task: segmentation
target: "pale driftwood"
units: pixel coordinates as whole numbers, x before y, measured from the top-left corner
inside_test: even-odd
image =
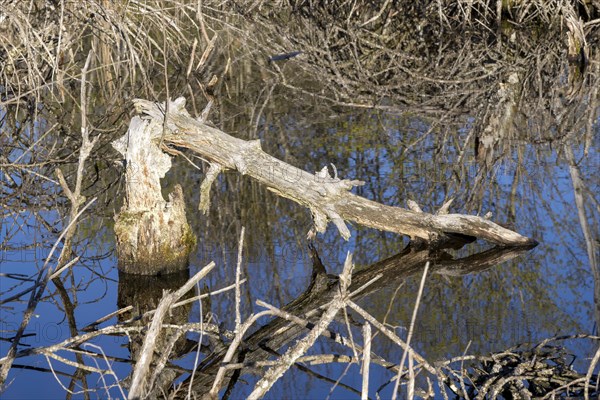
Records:
[[[536,241],[500,226],[479,216],[456,214],[444,214],[445,210],[437,215],[384,205],[350,193],[352,187],[364,184],[360,181],[340,179],[336,176],[331,177],[326,167],[313,175],[277,159],[262,151],[259,140],[247,141],[232,137],[221,131],[191,118],[185,109],[185,99],[180,98],[170,103],[168,118],[163,126],[165,117],[164,106],[150,101],[139,99],[134,101],[137,111],[154,121],[156,125],[168,129],[163,138],[164,150],[169,145],[192,150],[202,158],[225,169],[232,169],[255,179],[274,192],[309,208],[313,214],[314,227],[311,233],[324,232],[329,221],[333,222],[346,240],[351,236],[345,221],[351,221],[367,227],[393,232],[429,242],[457,234],[484,239],[496,244],[517,246],[536,245]]]

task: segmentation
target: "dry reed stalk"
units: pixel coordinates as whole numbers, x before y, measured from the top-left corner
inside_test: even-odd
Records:
[[[29,2],[7,2],[1,13],[10,17],[0,19],[4,40],[0,40],[0,57],[4,58],[0,70],[5,97],[0,105],[15,104],[32,97],[39,100],[48,93],[61,103],[74,95],[69,92],[69,82],[77,78],[82,51],[93,50],[98,67],[93,71],[98,82],[102,82],[99,93],[106,101],[122,103],[127,94],[126,87],[137,87],[147,93],[156,95],[148,73],[168,64],[179,65],[184,57],[188,58],[195,38],[201,34],[196,15],[184,1],[147,1],[59,2],[60,7],[44,5],[40,0]],[[197,53],[192,55],[191,63],[196,64],[199,57]],[[202,33],[212,30],[202,23]],[[57,87],[59,96],[54,91],[46,92]]]

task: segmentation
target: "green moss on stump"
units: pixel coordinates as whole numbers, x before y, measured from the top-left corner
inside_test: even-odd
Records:
[[[157,221],[164,221],[163,215],[158,215],[154,212],[123,212],[117,218],[114,229],[117,237],[118,261],[118,269],[129,274],[158,275],[172,273],[187,269],[189,262],[189,255],[196,246],[197,240],[188,223],[176,223],[170,220],[162,223]]]

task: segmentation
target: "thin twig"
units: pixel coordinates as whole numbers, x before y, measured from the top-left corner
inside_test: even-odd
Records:
[[[584,396],[585,400],[589,400],[589,383],[591,380],[595,368],[597,364],[600,359],[600,347],[599,347],[595,354],[590,363],[590,365],[586,374],[584,388]]]
[[[363,353],[362,376],[362,387],[361,400],[367,400],[369,391],[369,380],[370,362],[371,340],[371,326],[367,321],[363,326],[363,334],[364,346]]]
[[[2,388],[5,382],[13,362],[18,355],[16,349],[33,314],[39,302],[52,275],[53,269],[49,264],[51,258],[60,241],[65,237],[80,216],[89,206],[95,202],[96,198],[93,198],[82,210],[78,212],[63,231],[54,244],[47,257],[43,267],[40,272],[35,286],[38,290],[33,290],[30,296],[27,308],[23,316],[20,326],[15,335],[10,348],[6,356],[1,359],[2,367],[0,370],[0,388]],[[60,259],[66,248],[62,247]]]
[[[144,384],[148,374],[156,345],[160,342],[158,339],[162,326],[162,322],[168,311],[173,303],[188,292],[196,283],[210,272],[215,267],[215,263],[211,262],[191,278],[179,289],[175,292],[165,294],[161,300],[157,308],[151,324],[145,337],[142,349],[140,355],[133,372],[133,376],[128,399],[136,399],[142,397],[146,388]]]
[[[393,332],[378,321],[360,306],[350,300],[347,305],[354,310],[372,325],[380,331],[386,336],[401,347],[412,353],[414,358],[429,372],[435,375],[436,371],[434,367],[429,364],[422,356],[417,353]]]
[[[237,332],[232,342],[229,346],[225,356],[222,361],[223,364],[229,363],[233,357],[238,347],[241,343],[244,335],[247,330],[251,326],[260,318],[271,314],[271,311],[263,311],[253,315],[241,325],[239,332]],[[217,372],[216,376],[209,394],[212,398],[216,398],[221,386],[222,381],[226,372],[226,368],[222,365]]]
[[[257,383],[247,399],[256,400],[264,396],[272,386],[296,361],[300,357],[311,347],[317,339],[328,326],[335,316],[345,305],[348,300],[347,295],[347,289],[351,281],[352,261],[352,256],[348,254],[345,261],[344,268],[339,280],[339,290],[328,308],[314,327],[305,338],[301,339],[280,358],[280,364],[268,370],[262,378]]]
[[[113,369],[102,347],[96,345],[91,343],[85,343],[82,347],[86,348],[87,347],[97,350],[102,356],[107,365],[109,373],[116,381],[116,385],[119,389],[121,395],[124,400],[126,397],[125,393],[119,382],[119,378]],[[108,390],[107,384],[104,378],[104,375],[101,375],[102,380],[106,389],[107,387],[107,397],[110,397]],[[97,363],[96,358],[91,358]]]
[[[415,323],[417,314],[425,283],[426,278],[430,263],[428,260],[425,265],[418,292],[416,302],[414,307],[410,325],[407,337],[406,344],[401,361],[399,367],[392,397],[392,400],[396,400],[397,396],[398,389],[403,367],[408,351],[414,330]]]
[[[241,268],[243,248],[245,229],[242,225],[238,246],[238,255],[236,267],[235,284],[235,332],[237,333],[241,323],[240,303],[241,303],[240,281],[241,277]]]
[[[198,344],[196,350],[196,356],[195,354],[194,364],[192,372],[190,376],[190,381],[188,386],[188,390],[187,399],[190,400],[192,392],[193,387],[193,383],[196,371],[199,364],[199,359],[202,345],[204,329],[204,313],[202,301],[198,298],[199,310],[200,335],[198,339]],[[196,286],[198,294],[200,292],[200,288],[197,282]]]

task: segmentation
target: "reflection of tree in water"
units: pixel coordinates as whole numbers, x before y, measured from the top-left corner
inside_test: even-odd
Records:
[[[261,138],[265,151],[311,172],[333,162],[343,178],[366,180],[368,185],[356,190],[362,195],[387,204],[403,206],[408,198],[431,210],[455,196],[455,209],[467,212],[495,212],[494,218],[549,242],[545,263],[587,269],[582,251],[568,258],[560,243],[580,240],[580,226],[574,222],[571,194],[557,181],[555,164],[580,168],[583,215],[588,215],[590,232],[598,232],[597,221],[597,186],[592,177],[597,148],[598,55],[592,52],[587,66],[583,59],[568,59],[566,44],[568,28],[560,28],[560,19],[569,15],[566,2],[542,8],[514,5],[498,26],[494,5],[435,2],[414,5],[386,1],[383,9],[360,8],[360,2],[335,2],[324,8],[306,2],[280,2],[275,14],[268,4],[255,7],[224,2],[218,10],[205,1],[204,18],[209,36],[216,34],[217,45],[203,68],[186,77],[185,70],[193,43],[183,40],[168,50],[173,65],[186,65],[170,71],[170,96],[194,92],[193,105],[198,116],[207,100],[203,90],[216,101],[210,118],[224,131],[245,138]],[[13,101],[4,84],[0,162],[2,170],[2,218],[20,219],[17,225],[34,224],[51,244],[63,226],[49,210],[67,216],[68,207],[55,184],[39,176],[52,178],[55,165],[60,165],[69,181],[73,178],[79,143],[78,94],[56,101],[57,94],[44,91]],[[283,254],[301,253],[298,260],[306,260],[304,235],[310,223],[309,213],[236,174],[223,174],[213,189],[213,203],[208,218],[192,211],[201,240],[215,250],[198,257],[200,262],[220,258],[226,266],[215,272],[214,282],[229,282],[235,263],[237,241],[242,225],[253,230],[247,239],[247,258],[265,261],[270,266],[245,294],[249,312],[258,293],[269,293],[265,299],[283,305],[303,290],[297,276],[292,286],[281,283],[291,265],[301,270],[306,283],[311,271]],[[543,333],[555,330],[557,319],[579,331],[585,328],[566,314],[559,295],[548,288],[553,270],[533,258],[527,268],[517,261],[461,280],[431,278],[426,295],[432,306],[418,316],[423,329],[433,329],[441,340],[431,343],[431,354],[447,355],[449,344],[460,340],[464,326],[446,324],[441,331],[439,321],[452,321],[464,315],[483,321],[479,327],[495,324],[501,336],[521,317],[505,304],[525,302]],[[95,240],[99,249],[111,242],[112,215],[122,187],[107,144],[123,130],[128,118],[123,101],[129,92],[162,99],[167,95],[158,60],[153,64],[138,82],[130,74],[124,90],[106,82],[116,82],[105,68],[91,81],[99,89],[93,92],[89,122],[104,135],[87,168],[84,187],[86,196],[100,195],[96,208],[101,218],[83,215],[74,247],[84,249]],[[402,248],[402,238],[369,230],[354,230],[355,259],[366,266]],[[179,169],[172,173],[167,184],[186,181],[188,205],[195,205],[201,176],[182,161]],[[394,287],[368,295],[369,311],[382,322]],[[92,270],[86,284],[65,279],[66,289],[57,289],[67,310],[68,294],[97,285]],[[598,23],[584,24],[598,17],[597,8],[582,16],[589,48],[595,48]],[[391,306],[390,320],[409,321],[413,298],[402,304]],[[568,276],[565,284],[576,294],[586,274]],[[299,50],[303,53],[286,61],[268,62],[268,56]],[[325,236],[326,248],[341,248],[341,240],[330,233]],[[199,33],[195,64],[210,38]],[[61,73],[76,76],[84,54]],[[213,305],[221,316],[231,311],[231,302]],[[9,246],[18,228],[6,230],[3,246]],[[324,262],[329,266],[342,255],[331,249]],[[399,293],[414,293],[417,284],[408,280]],[[22,80],[22,93],[43,83]],[[146,55],[161,49],[160,33],[151,32],[158,40]],[[513,344],[508,336],[498,338],[498,349]],[[51,63],[40,68],[42,78],[50,75]],[[222,75],[227,58],[232,60],[226,76]],[[96,272],[95,255],[87,264]],[[453,355],[465,349],[460,342]],[[485,332],[482,343],[492,338]],[[218,84],[208,83],[217,75]]]

